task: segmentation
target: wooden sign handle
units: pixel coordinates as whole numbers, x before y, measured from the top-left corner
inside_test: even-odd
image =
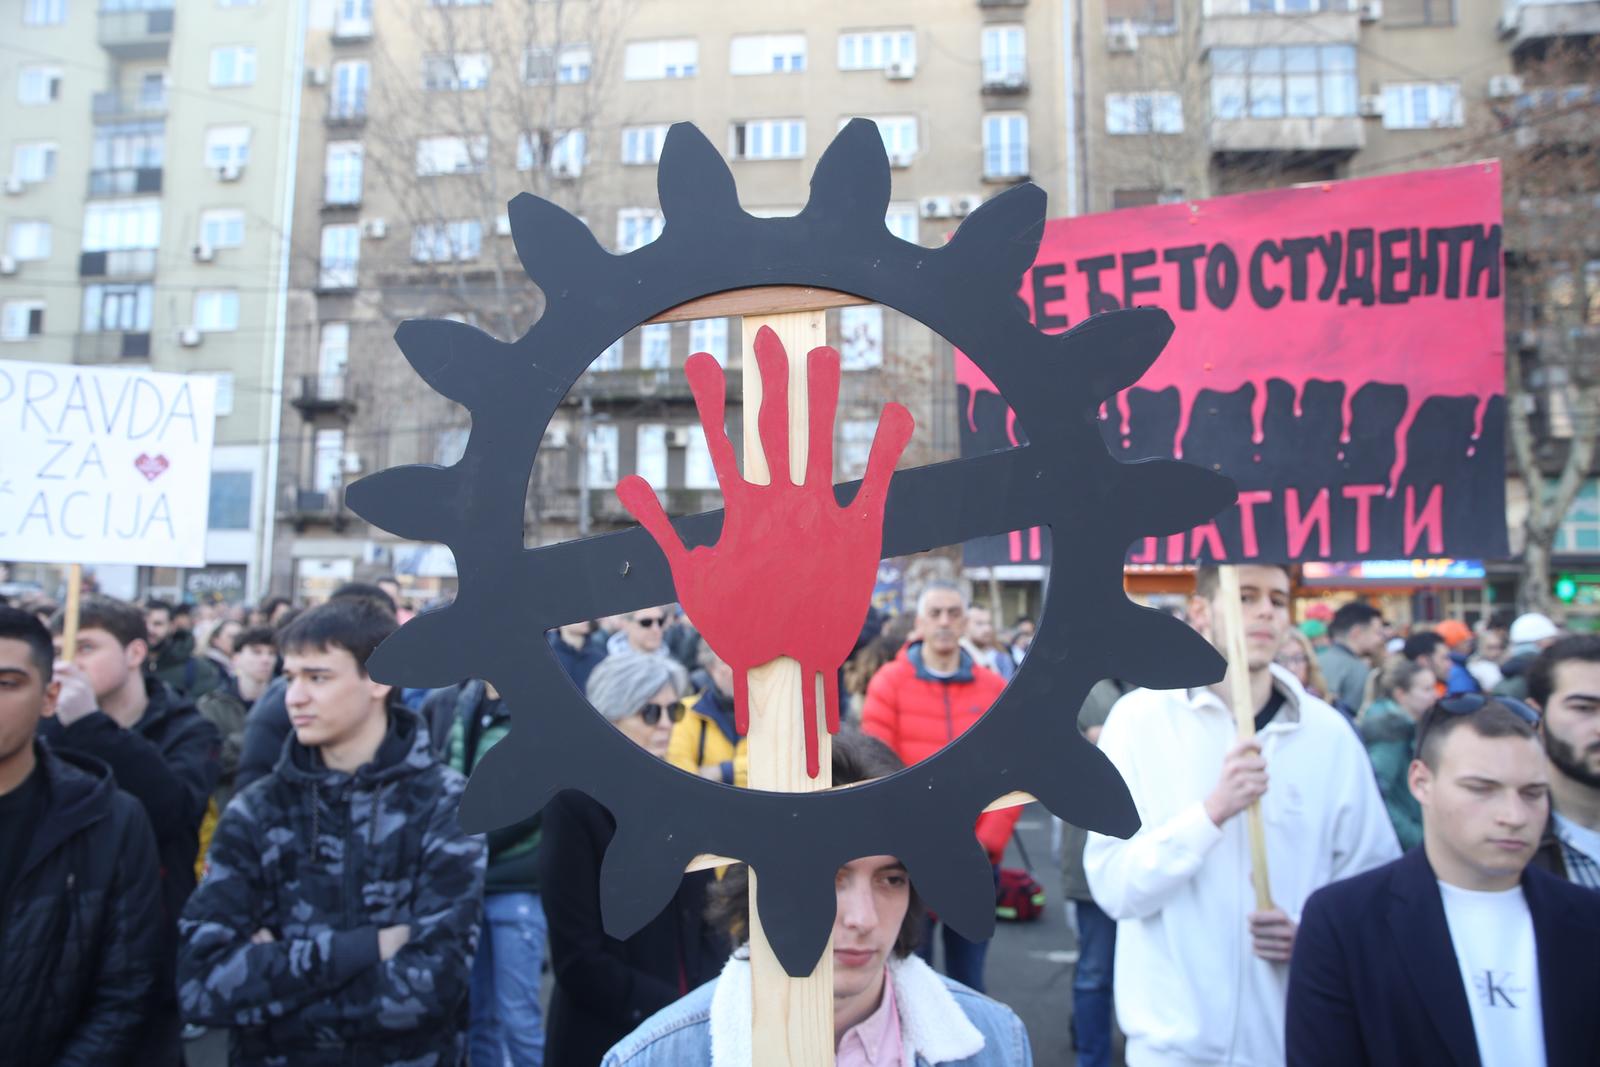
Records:
[[[1225,565],[1218,568],[1220,581],[1218,596],[1226,640],[1227,676],[1231,704],[1239,738],[1255,737],[1255,709],[1251,691],[1240,585],[1237,568]],[[1246,811],[1251,857],[1251,877],[1258,911],[1273,908],[1271,896],[1263,825],[1259,802],[1251,804]]]
[[[69,566],[66,601],[63,614],[62,639],[60,658],[70,662],[74,660],[80,612],[82,577],[82,568],[80,564],[74,563]]]
[[[832,938],[810,976],[800,979],[789,977],[767,942],[760,917],[756,871],[750,871],[750,951],[752,974],[752,1047],[760,1050],[760,1063],[777,1067],[825,1067],[834,1063]],[[807,774],[803,733],[802,672],[795,659],[783,657],[749,671],[748,787],[754,789],[793,792],[823,791],[831,786],[831,735],[820,730],[818,753],[820,772],[815,779]],[[808,352],[826,343],[825,310],[811,310],[763,315],[752,314],[742,318],[744,371],[741,376],[745,479],[753,483],[769,484],[772,478],[757,430],[762,387],[752,348],[754,338],[762,325],[772,328],[788,353],[789,381],[790,470],[796,483],[804,481],[809,432],[807,378]],[[819,675],[810,680],[818,686],[817,707],[822,706],[821,686],[833,680]]]

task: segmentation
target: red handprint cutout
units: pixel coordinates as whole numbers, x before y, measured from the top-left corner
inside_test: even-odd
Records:
[[[822,676],[827,730],[839,730],[838,690],[834,675],[852,649],[870,601],[881,553],[884,507],[889,479],[914,429],[911,413],[897,402],[884,405],[862,484],[848,507],[839,507],[833,492],[833,432],[840,381],[840,354],[828,347],[813,348],[808,357],[809,410],[808,457],[802,483],[794,483],[789,464],[788,357],[775,332],[763,326],[753,343],[764,390],[758,420],[761,445],[771,472],[770,485],[751,484],[741,476],[725,426],[725,381],[721,366],[706,352],[691,356],[685,367],[726,506],[719,543],[687,550],[648,483],[636,474],[623,479],[616,489],[623,506],[645,527],[667,557],[681,605],[711,646],[734,669],[737,730],[748,733],[748,670],[787,655],[801,666],[807,773],[816,778],[819,769],[815,677]]]

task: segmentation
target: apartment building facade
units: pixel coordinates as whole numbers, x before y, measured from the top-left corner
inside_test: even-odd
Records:
[[[0,359],[126,366],[217,376],[218,403],[206,569],[186,571],[101,567],[95,574],[101,588],[127,596],[147,593],[244,599],[264,584],[271,552],[285,267],[298,81],[282,76],[298,64],[301,4],[224,0],[3,0],[0,18],[8,46],[0,52],[0,148],[5,186],[0,205],[5,244],[0,257]]]
[[[844,121],[859,115],[877,120],[891,164],[894,188],[885,227],[906,240],[937,246],[976,205],[1025,179],[1042,184],[1061,212],[1068,193],[1064,5],[986,0],[895,0],[870,7],[827,1],[800,9],[762,2],[734,7],[705,0],[572,4],[314,2],[309,23],[294,256],[275,589],[316,597],[341,580],[397,571],[422,600],[453,585],[451,559],[439,547],[401,543],[343,508],[342,488],[359,475],[405,462],[453,463],[469,432],[466,412],[428,390],[394,346],[393,330],[404,317],[461,317],[506,340],[524,333],[543,305],[517,262],[504,207],[513,194],[531,190],[575,212],[612,252],[630,252],[661,232],[656,166],[669,123],[692,120],[729,159],[745,210],[761,217],[793,214],[803,206],[813,166]],[[639,472],[662,491],[670,514],[685,514],[721,506],[682,366],[689,353],[708,350],[728,367],[735,440],[745,339],[736,318],[644,325],[598,355],[547,433],[525,512],[528,544],[548,543],[631,524],[611,491],[620,476]],[[949,345],[923,327],[881,307],[830,311],[828,331],[846,366],[836,437],[837,477],[860,476],[882,398],[890,394],[911,406],[919,427],[904,464],[954,457],[957,450]]]

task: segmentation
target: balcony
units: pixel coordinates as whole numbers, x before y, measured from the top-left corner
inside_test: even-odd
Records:
[[[332,129],[350,129],[362,127],[367,123],[367,113],[364,100],[359,105],[349,104],[331,103],[324,117],[325,126]]]
[[[83,252],[80,256],[79,278],[103,278],[125,280],[137,280],[152,278],[156,271],[157,249],[126,249],[120,250]]]
[[[651,369],[592,370],[584,375],[573,390],[573,395],[587,395],[597,403],[639,401],[692,402],[693,398],[682,367]],[[731,395],[739,395],[742,378],[740,368],[726,368],[725,375]]]
[[[309,375],[300,377],[298,390],[290,402],[307,419],[319,414],[334,414],[347,417],[356,410],[356,404],[349,394],[347,376],[343,374]]]
[[[1498,24],[1501,38],[1508,41],[1513,51],[1521,51],[1560,37],[1579,37],[1600,34],[1600,0],[1507,0]]]
[[[121,60],[162,58],[168,54],[173,36],[174,16],[171,0],[103,0],[98,19],[98,42],[107,52]]]
[[[1363,121],[1359,116],[1319,116],[1315,117],[1250,118],[1212,118],[1210,128],[1210,145],[1213,153],[1267,153],[1348,154],[1358,151],[1364,146],[1365,132]]]
[[[168,105],[164,95],[158,98],[132,94],[125,94],[114,91],[95,92],[92,97],[92,116],[96,123],[115,123],[146,120],[163,117],[167,114]]]
[[[1257,48],[1278,45],[1302,45],[1357,44],[1360,36],[1360,16],[1357,9],[1335,0],[1324,10],[1305,14],[1284,14],[1252,13],[1248,11],[1249,0],[1214,0],[1201,26],[1202,48],[1206,50],[1220,47]]]
[[[100,364],[113,363],[126,359],[149,359],[151,352],[149,331],[96,331],[77,333],[74,338],[73,361],[78,364]]]
[[[373,26],[370,17],[363,17],[337,18],[332,33],[333,44],[349,44],[369,41],[373,35]]]
[[[1532,89],[1517,96],[1513,109],[1516,145],[1523,148],[1539,145],[1560,145],[1586,146],[1593,141],[1595,117],[1600,110],[1600,85],[1580,84]]]
[[[161,193],[163,184],[163,167],[143,167],[99,170],[89,172],[88,197],[95,198]]]
[[[1026,71],[1020,68],[1005,70],[985,70],[982,79],[982,92],[987,95],[1015,95],[1027,92],[1029,87]]]
[[[336,530],[342,530],[347,520],[342,505],[342,488],[316,489],[295,486],[286,492],[285,516],[298,533],[312,525],[330,525]]]

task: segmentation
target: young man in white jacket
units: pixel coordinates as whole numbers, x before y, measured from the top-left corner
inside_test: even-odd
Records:
[[[1272,663],[1289,626],[1290,577],[1283,567],[1246,565],[1239,572],[1257,739],[1239,742],[1225,682],[1193,690],[1135,690],[1116,703],[1098,743],[1128,783],[1143,825],[1129,841],[1091,833],[1085,853],[1086,874],[1094,900],[1118,925],[1113,994],[1130,1067],[1212,1065],[1267,1067],[1285,1063],[1284,1016],[1290,954],[1301,909],[1315,888],[1393,860],[1400,852],[1363,747],[1343,715],[1305,691],[1288,671]],[[1252,887],[1247,821],[1239,816],[1258,798],[1262,807],[1273,909],[1257,912]],[[1219,649],[1227,647],[1219,610],[1217,569],[1201,567],[1190,606],[1190,622]]]

